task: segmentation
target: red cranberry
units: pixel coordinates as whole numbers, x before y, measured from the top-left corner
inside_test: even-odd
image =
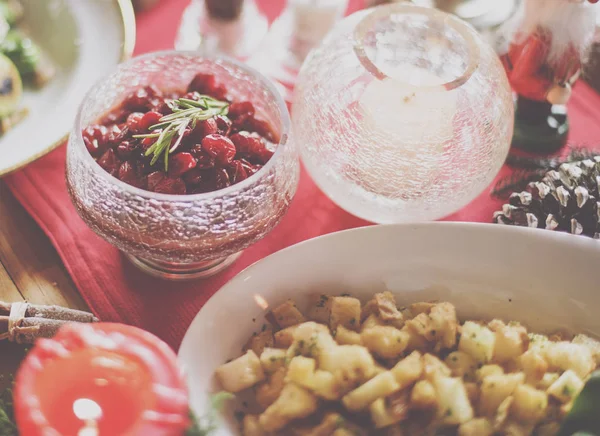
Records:
[[[145,137],[147,138],[143,138],[141,142],[141,145],[144,150],[146,150],[152,145],[156,142],[157,138],[153,137]]]
[[[189,84],[187,91],[190,92],[196,91],[202,94],[210,94],[211,91],[216,88],[216,80],[214,75],[210,74],[202,73],[198,73]]]
[[[225,188],[231,185],[230,179],[228,174],[226,170],[222,168],[217,168],[219,169],[215,169],[214,182],[215,190],[217,190]]]
[[[200,100],[202,96],[199,92],[195,91],[190,91],[183,95],[183,98],[191,100],[199,101]]]
[[[274,153],[274,152],[270,150],[265,147],[262,150],[255,154],[256,160],[257,160],[264,165],[265,164],[270,160]]]
[[[193,146],[190,152],[197,160],[197,167],[200,169],[209,169],[215,167],[215,159],[202,150],[200,144]]]
[[[164,116],[160,113],[155,111],[151,111],[146,113],[145,113],[139,122],[138,125],[141,131],[148,131],[150,127],[158,123],[160,119]]]
[[[213,89],[208,94],[214,98],[221,101],[228,101],[227,92],[227,88],[223,85],[219,85]]]
[[[138,145],[133,142],[129,141],[123,141],[117,146],[116,151],[119,158],[123,160],[126,160],[132,157],[133,153],[138,149]]]
[[[233,142],[228,138],[224,136],[216,134],[205,136],[202,142],[202,148],[209,156],[214,157],[216,161],[224,165],[230,163],[234,158],[236,154],[236,148]]]
[[[128,133],[128,128],[125,126],[122,130],[118,125],[114,124],[109,130],[106,136],[106,141],[108,142],[109,146],[113,147],[121,143],[123,139]]]
[[[212,118],[198,122],[196,126],[193,131],[192,135],[194,139],[199,142],[206,136],[218,133],[220,133],[218,129],[217,122],[215,118]]]
[[[174,155],[169,158],[169,166],[168,171],[169,177],[179,177],[188,171],[196,167],[197,160],[189,153],[183,152]]]
[[[214,118],[216,122],[218,131],[215,133],[218,133],[224,136],[228,136],[231,132],[232,122],[226,117],[220,115]]]
[[[128,161],[121,163],[118,172],[118,178],[122,181],[131,185],[139,188],[143,188],[145,184],[145,181],[143,177],[140,177],[136,169],[135,165]]]
[[[246,121],[244,125],[247,130],[251,132],[255,132],[266,139],[271,142],[278,142],[276,136],[271,127],[269,123],[263,120],[257,119],[253,117],[249,117]]]
[[[248,177],[249,177],[255,173],[262,168],[262,166],[253,164],[248,161],[244,159],[240,159],[242,166],[246,172]]]
[[[248,175],[241,161],[235,159],[230,165],[228,169],[228,174],[233,185],[247,178]]]
[[[238,118],[243,117],[248,118],[254,116],[254,105],[248,101],[244,101],[237,103],[231,103],[229,106],[229,111],[227,115],[231,118]]]
[[[127,96],[122,103],[122,107],[130,111],[139,111],[146,110],[148,105],[151,104],[151,100],[154,95],[150,95],[147,88],[139,88]]]
[[[186,195],[186,186],[184,182],[181,178],[176,178],[166,177],[156,184],[154,188],[154,192],[167,194],[178,195]]]
[[[150,173],[147,177],[147,186],[149,190],[154,191],[156,187],[162,180],[166,178],[166,177],[163,172],[159,171],[157,171]]]
[[[141,121],[144,115],[143,113],[137,112],[132,112],[128,117],[126,123],[129,130],[134,133],[139,133],[143,130],[141,127]]]
[[[236,148],[238,153],[243,154],[255,154],[259,152],[264,148],[264,144],[261,139],[257,134],[253,134],[243,131],[238,133],[234,134],[230,137]]]
[[[106,171],[112,175],[115,175],[117,172],[121,163],[115,154],[113,149],[109,149],[98,159],[97,163]]]
[[[186,172],[183,176],[184,181],[189,185],[198,185],[203,182],[203,177],[202,172],[199,168],[195,168]]]
[[[108,131],[107,127],[103,125],[92,125],[85,128],[81,134],[91,140],[96,140],[100,142],[104,141]]]

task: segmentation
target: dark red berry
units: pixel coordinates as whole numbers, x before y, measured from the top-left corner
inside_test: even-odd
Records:
[[[210,74],[202,73],[198,73],[189,84],[187,91],[190,92],[196,91],[202,94],[209,94],[216,86],[216,80],[214,75]]]
[[[209,169],[215,167],[215,158],[210,156],[206,152],[202,151],[201,145],[195,145],[190,152],[197,160],[197,167],[200,169]]]
[[[140,188],[144,188],[145,184],[145,178],[141,177],[136,169],[135,165],[128,161],[121,163],[118,172],[118,178],[122,181],[136,187]]]
[[[215,169],[214,182],[215,189],[217,190],[225,188],[231,185],[230,179],[228,174],[226,170],[222,168],[217,168],[219,169]]]
[[[253,117],[255,113],[255,109],[252,103],[248,101],[243,102],[239,102],[233,103],[229,106],[228,116],[233,119],[236,119],[242,117],[246,118]]]
[[[147,138],[143,138],[141,142],[141,145],[144,150],[146,150],[152,145],[156,142],[157,138],[151,137],[145,137]]]
[[[227,92],[227,88],[223,85],[219,85],[210,91],[208,94],[214,98],[221,101],[228,101]]]
[[[198,101],[201,99],[201,95],[199,92],[195,91],[190,91],[192,92],[187,92],[183,97],[183,98],[193,100]]]
[[[183,176],[184,181],[189,185],[199,185],[203,180],[202,172],[199,168],[195,168],[186,172]]]
[[[213,134],[220,133],[217,126],[217,122],[214,117],[209,119],[198,122],[192,133],[192,136],[195,141],[200,142],[205,136]]]
[[[232,124],[231,120],[230,120],[226,117],[220,115],[214,118],[215,119],[218,131],[215,133],[218,133],[224,136],[228,136],[231,132]]]
[[[150,94],[148,91],[152,89],[148,87],[144,88],[140,88],[129,94],[123,101],[122,105],[124,109],[131,111],[143,111],[147,110],[148,105],[151,104],[151,100],[156,95],[153,95],[153,90]]]
[[[163,115],[160,113],[155,111],[151,111],[144,114],[140,121],[138,125],[141,131],[148,131],[151,126],[157,124]]]
[[[138,145],[133,142],[129,141],[123,141],[117,146],[116,150],[117,154],[120,159],[125,160],[130,159],[135,151],[138,149]]]
[[[245,131],[243,131],[238,133],[234,134],[230,137],[231,140],[234,144],[238,153],[243,155],[254,154],[258,153],[264,148],[264,144],[260,136],[256,134],[252,134]]]
[[[223,165],[229,164],[234,158],[236,154],[236,148],[233,142],[228,138],[224,136],[216,134],[205,136],[201,143],[202,148],[209,156],[214,157],[217,162]]]
[[[150,173],[147,177],[147,185],[149,190],[154,191],[157,184],[161,182],[162,180],[166,178],[166,177],[163,172],[159,171],[157,171]]]
[[[132,112],[128,117],[126,123],[129,130],[134,133],[139,133],[143,131],[141,127],[141,121],[144,115],[143,113],[137,112]]]
[[[265,147],[260,151],[254,155],[255,159],[257,160],[264,165],[265,164],[270,160],[274,153],[274,152],[270,150]]]
[[[248,177],[249,177],[255,173],[263,167],[259,164],[253,164],[248,161],[244,159],[240,159],[242,166],[246,172]]]
[[[82,133],[82,136],[86,137],[91,140],[96,140],[100,142],[104,141],[108,131],[107,127],[103,125],[92,125],[85,128]]]
[[[169,177],[179,177],[188,171],[196,167],[197,160],[189,153],[183,152],[174,155],[169,158],[169,164],[168,171]]]
[[[181,178],[175,178],[167,177],[158,182],[154,187],[154,192],[167,194],[178,195],[186,195],[186,186],[184,182]]]
[[[235,184],[247,178],[248,175],[241,161],[235,159],[228,168],[228,173],[232,184]]]
[[[119,159],[117,158],[113,149],[108,149],[97,161],[100,166],[106,171],[112,175],[116,175],[117,172],[121,163]]]
[[[128,129],[126,126],[122,129],[116,124],[110,127],[106,136],[106,140],[109,146],[112,147],[119,145],[123,140],[128,133]]]
[[[266,139],[271,142],[279,142],[269,123],[263,120],[258,119],[251,117],[245,121],[244,125],[247,130],[251,132],[255,132]]]

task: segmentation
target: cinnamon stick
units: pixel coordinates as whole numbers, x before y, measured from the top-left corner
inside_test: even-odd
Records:
[[[29,304],[24,315],[28,318],[32,317],[56,320],[78,322],[97,322],[98,320],[93,314],[86,312],[54,305],[50,306]],[[5,315],[9,315],[13,304],[0,301],[0,316]],[[0,326],[0,332],[6,330],[1,327]]]
[[[50,338],[55,335],[59,328],[68,323],[70,321],[48,319],[32,317],[33,318],[23,318],[19,324],[13,328],[13,341],[20,344],[32,344],[37,338]],[[10,339],[8,331],[9,321],[9,316],[0,316],[0,333],[0,340],[5,339]]]

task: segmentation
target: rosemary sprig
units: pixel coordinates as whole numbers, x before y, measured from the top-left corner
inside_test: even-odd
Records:
[[[168,171],[168,164],[169,154],[173,153],[181,143],[185,131],[188,127],[192,129],[196,127],[197,122],[209,119],[219,115],[227,115],[229,106],[229,103],[220,101],[205,95],[200,95],[199,100],[195,100],[184,98],[179,98],[168,103],[173,113],[162,117],[157,124],[150,127],[151,134],[134,135],[135,138],[156,138],[156,141],[146,150],[145,155],[147,156],[154,155],[150,163],[153,166],[159,158],[164,155],[164,159],[165,171]]]

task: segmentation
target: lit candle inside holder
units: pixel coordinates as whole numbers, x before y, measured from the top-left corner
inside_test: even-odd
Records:
[[[356,149],[353,158],[362,164],[354,166],[361,172],[358,178],[362,187],[376,194],[392,198],[400,198],[408,192],[418,193],[434,182],[436,173],[443,161],[444,145],[453,138],[454,130],[453,120],[457,109],[457,97],[455,92],[446,90],[441,79],[429,71],[410,65],[403,65],[386,72],[389,76],[382,80],[373,79],[366,87],[359,101],[359,105],[364,125],[360,131],[364,138],[361,142],[362,146]],[[393,168],[393,172],[381,170],[381,162],[386,162],[386,167]]]
[[[81,325],[71,324],[61,328],[53,339],[40,339],[29,353],[17,373],[14,396],[15,414],[20,434],[28,436],[62,435],[67,436],[181,436],[189,424],[188,411],[188,396],[183,378],[177,366],[176,356],[168,346],[153,335],[134,327],[117,324],[100,323],[92,325]]]

